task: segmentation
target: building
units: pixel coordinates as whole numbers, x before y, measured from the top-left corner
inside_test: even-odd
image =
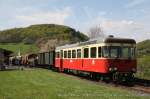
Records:
[[[9,57],[12,53],[12,51],[7,50],[0,48],[0,70],[6,69],[5,68],[5,66],[9,64]]]

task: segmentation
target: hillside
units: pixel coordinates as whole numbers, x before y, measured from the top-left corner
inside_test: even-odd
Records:
[[[38,39],[42,38],[47,39],[53,39],[69,41],[75,42],[78,41],[83,41],[89,38],[86,38],[88,37],[78,31],[76,31],[76,30],[66,26],[53,24],[42,24],[38,25],[32,25],[28,27],[24,28],[17,28],[1,31],[0,32],[0,42],[3,43],[16,43],[20,42],[29,43],[35,43]]]
[[[150,72],[150,40],[146,40],[141,42],[140,41],[137,45],[138,57],[138,71],[136,75],[138,77],[148,79],[150,80],[150,76],[149,78]]]
[[[31,53],[38,52],[40,50],[35,44],[31,44],[17,43],[6,43],[8,44],[4,43],[6,44],[0,43],[0,48],[6,49],[14,52],[14,53],[12,54],[17,55],[20,50],[21,54]]]
[[[140,42],[137,44],[138,56],[141,57],[145,55],[150,55],[150,40],[147,40]]]
[[[3,47],[5,44],[8,45],[12,44],[11,47],[15,47],[16,47],[17,44],[24,44],[26,46],[34,44],[34,46],[36,46],[41,49],[39,50],[46,51],[50,49],[50,48],[55,46],[64,44],[69,43],[74,43],[76,42],[88,40],[88,37],[82,33],[74,29],[67,26],[52,24],[41,24],[37,25],[32,25],[28,27],[24,28],[15,28],[7,30],[1,31],[0,32],[0,47],[7,49],[7,46]],[[27,51],[29,50],[25,51],[23,52],[29,52]],[[13,44],[12,43],[16,44],[13,46]],[[23,48],[20,50],[24,50]],[[13,50],[11,51],[15,51],[17,50]]]

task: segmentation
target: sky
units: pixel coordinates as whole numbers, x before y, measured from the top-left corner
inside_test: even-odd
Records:
[[[86,34],[88,33],[91,27],[100,26],[102,29],[105,35],[114,35],[115,37],[119,37],[132,38],[139,42],[143,40],[150,39],[150,0],[0,0],[0,30],[3,30],[13,28],[26,27],[30,25],[37,24],[55,24],[66,25],[71,27]]]

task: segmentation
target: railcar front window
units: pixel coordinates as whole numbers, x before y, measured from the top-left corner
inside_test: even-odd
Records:
[[[110,47],[106,46],[104,47],[103,48],[103,54],[102,52],[103,57],[108,58],[109,56],[109,48]]]
[[[118,46],[104,46],[102,49],[102,53],[103,57],[108,58],[119,58],[121,56],[120,49],[122,49]]]
[[[111,46],[110,49],[110,57],[113,58],[118,58],[120,53],[119,54],[119,50],[120,48],[116,46]]]
[[[128,58],[129,56],[129,48],[127,47],[123,47],[122,50],[122,58]]]
[[[135,48],[129,47],[123,47],[122,50],[122,58],[135,58]]]

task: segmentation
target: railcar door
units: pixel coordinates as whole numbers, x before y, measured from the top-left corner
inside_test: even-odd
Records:
[[[89,47],[84,47],[83,50],[83,59],[82,64],[83,70],[88,70],[89,64]]]
[[[60,56],[60,51],[56,51],[55,56],[56,56],[55,59],[55,66],[58,70],[60,67],[60,62],[61,56],[60,58],[61,54]]]
[[[61,50],[61,54],[60,63],[60,71],[63,71],[63,50]]]

